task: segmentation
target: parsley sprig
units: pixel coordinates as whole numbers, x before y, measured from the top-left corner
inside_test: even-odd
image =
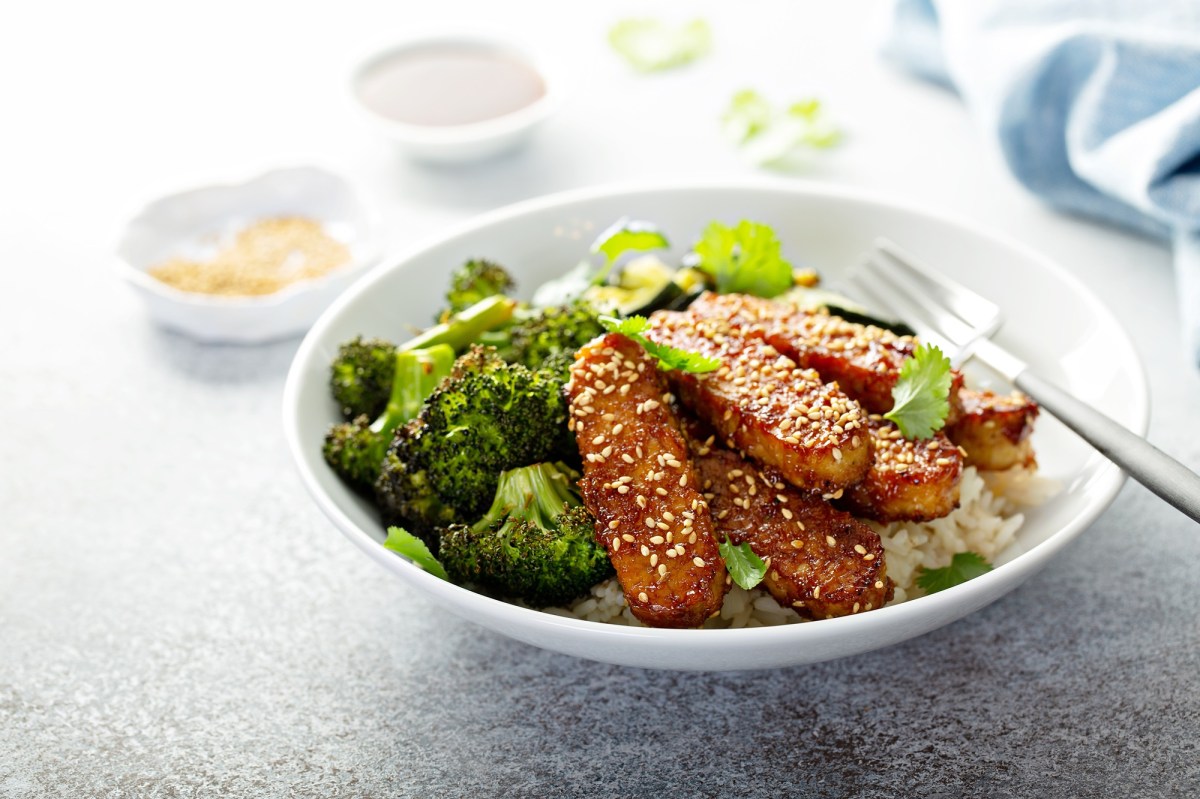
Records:
[[[948,566],[936,569],[921,568],[915,581],[928,595],[958,585],[992,570],[992,565],[980,555],[974,552],[967,551],[955,554]]]
[[[718,359],[660,344],[650,340],[643,334],[651,327],[649,322],[644,316],[634,315],[620,319],[609,316],[600,316],[599,320],[606,330],[624,335],[635,341],[649,354],[658,359],[660,368],[667,370],[677,370],[692,373],[708,373],[720,368],[721,363]]]
[[[735,582],[744,589],[749,590],[758,585],[765,577],[767,570],[767,565],[760,557],[755,554],[747,542],[736,546],[727,538],[718,545],[719,552],[726,565],[727,570]]]
[[[949,410],[948,400],[951,383],[951,363],[938,347],[922,343],[902,365],[899,377],[892,391],[893,409],[883,416],[895,423],[907,439],[927,439],[944,426]]]

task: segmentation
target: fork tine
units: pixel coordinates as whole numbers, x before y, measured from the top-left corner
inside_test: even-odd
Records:
[[[881,262],[873,258],[868,258],[864,265],[870,270],[872,278],[883,288],[887,289],[887,299],[891,306],[900,317],[916,327],[922,338],[938,346],[956,362],[963,349],[979,336],[977,331],[950,313],[937,313],[938,308],[925,299],[908,276],[897,273],[890,268],[890,262]]]
[[[892,268],[904,271],[912,279],[919,281],[925,294],[943,305],[970,326],[977,329],[980,335],[990,335],[1000,326],[1001,314],[998,306],[944,274],[929,267],[888,239],[880,237],[875,242],[878,251]]]
[[[883,315],[902,320],[911,326],[921,340],[934,344],[947,353],[956,353],[960,347],[945,335],[933,324],[928,315],[920,312],[912,302],[895,290],[886,290],[876,274],[879,270],[878,265],[868,261],[862,263],[858,269],[845,279],[845,283]]]

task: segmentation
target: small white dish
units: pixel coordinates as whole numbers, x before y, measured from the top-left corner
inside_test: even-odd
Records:
[[[562,73],[532,49],[493,32],[469,30],[434,30],[416,34],[374,52],[362,60],[352,72],[349,89],[355,105],[372,125],[409,157],[424,162],[445,164],[477,162],[516,148],[528,141],[538,126],[556,110],[564,93]],[[382,112],[366,95],[381,70],[397,60],[447,52],[471,53],[510,61],[526,67],[543,82],[541,96],[517,109],[482,120],[457,124],[418,124],[399,120]]]
[[[385,534],[373,507],[334,476],[320,454],[324,433],[340,416],[328,390],[329,365],[340,343],[358,334],[404,340],[413,325],[428,324],[430,307],[437,307],[444,285],[412,277],[437,273],[468,258],[485,256],[509,267],[526,293],[577,261],[587,245],[581,230],[599,230],[624,215],[653,221],[673,240],[672,257],[681,256],[710,220],[754,219],[774,226],[789,258],[815,267],[832,282],[882,235],[998,303],[1008,321],[995,339],[1049,379],[1141,435],[1148,425],[1148,391],[1139,359],[1116,319],[1082,282],[1045,257],[1009,238],[942,215],[827,184],[749,182],[589,189],[534,200],[484,215],[357,282],[314,326],[296,355],[286,386],[283,411],[285,435],[304,482],[320,508],[357,547],[437,605],[494,631],[551,650],[621,665],[685,670],[774,668],[843,657],[898,643],[955,621],[999,599],[1041,569],[1105,510],[1125,480],[1123,472],[1046,413],[1039,419],[1033,440],[1042,474],[1063,486],[1060,493],[1025,513],[1025,523],[990,572],[948,590],[858,615],[782,626],[741,629],[687,630],[636,628],[566,618],[505,603],[440,580],[381,546]]]
[[[163,197],[149,204],[127,224],[117,246],[118,272],[145,301],[151,317],[162,325],[204,342],[255,343],[283,338],[304,332],[330,303],[367,267],[379,258],[376,226],[351,185],[345,179],[317,167],[292,167],[267,172],[244,182],[206,186]],[[294,283],[275,293],[260,296],[232,297],[181,291],[150,276],[148,270],[174,256],[210,257],[216,240],[262,218],[298,215],[321,223],[329,235],[345,244],[351,252],[351,263],[320,278]]]

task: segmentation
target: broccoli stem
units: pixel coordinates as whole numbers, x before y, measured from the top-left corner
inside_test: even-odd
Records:
[[[447,344],[455,350],[462,350],[474,342],[484,333],[502,324],[511,318],[517,306],[517,301],[502,295],[496,295],[486,298],[450,317],[447,321],[434,326],[400,346],[401,351],[432,347],[439,344]]]
[[[370,425],[370,430],[378,435],[384,448],[390,443],[391,435],[396,428],[417,416],[426,398],[431,394],[441,380],[451,372],[455,358],[454,349],[446,344],[437,344],[423,349],[397,351],[395,356],[396,366],[391,393],[385,412]],[[379,460],[384,457],[381,450]]]
[[[501,473],[494,501],[490,509],[472,528],[478,531],[486,529],[501,519],[516,519],[530,521],[545,529],[557,527],[554,520],[570,508],[581,505],[581,501],[567,475],[568,468],[560,464],[540,463],[529,466],[515,468]]]

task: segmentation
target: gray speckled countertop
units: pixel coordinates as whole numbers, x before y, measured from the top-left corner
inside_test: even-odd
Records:
[[[837,662],[773,672],[694,674],[646,672],[575,660],[507,640],[439,610],[360,555],[321,516],[302,488],[285,450],[279,419],[283,379],[297,342],[250,348],[202,346],[154,328],[104,266],[112,236],[140,200],[180,186],[303,159],[333,163],[365,184],[397,243],[482,209],[554,189],[625,177],[745,174],[706,124],[680,126],[691,108],[708,121],[738,84],[791,92],[781,73],[821,77],[802,81],[836,102],[854,136],[815,168],[815,177],[904,194],[1014,233],[1084,277],[1127,325],[1145,361],[1153,397],[1152,441],[1200,468],[1200,377],[1178,347],[1168,253],[1157,244],[1048,212],[1013,185],[978,141],[954,98],[891,73],[876,61],[856,21],[875,4],[763,4],[744,14],[701,3],[724,47],[696,71],[641,84],[609,59],[597,32],[622,11],[590,8],[566,14],[547,3],[515,3],[510,13],[555,29],[554,42],[585,68],[574,104],[550,124],[534,149],[473,171],[432,171],[401,164],[348,117],[335,79],[357,47],[432,11],[372,2],[350,3],[328,18],[296,18],[297,33],[260,56],[279,9],[220,4],[179,20],[151,5],[87,11],[64,33],[48,11],[29,10],[27,41],[5,49],[0,74],[39,71],[46,89],[68,88],[78,77],[50,63],[37,34],[54,33],[95,71],[82,85],[110,91],[80,100],[99,120],[82,139],[67,109],[36,104],[33,92],[8,95],[40,124],[17,128],[0,152],[3,267],[0,286],[0,760],[0,797],[402,796],[1179,796],[1200,794],[1200,530],[1137,486],[1127,486],[1110,510],[1044,571],[1005,599],[951,626],[894,648]],[[632,103],[647,125],[596,133],[588,101],[604,109]],[[439,16],[502,17],[488,5],[454,1],[439,5]],[[156,37],[106,20],[146,18]],[[800,46],[756,46],[761,30]],[[230,132],[230,114],[256,122]]]

